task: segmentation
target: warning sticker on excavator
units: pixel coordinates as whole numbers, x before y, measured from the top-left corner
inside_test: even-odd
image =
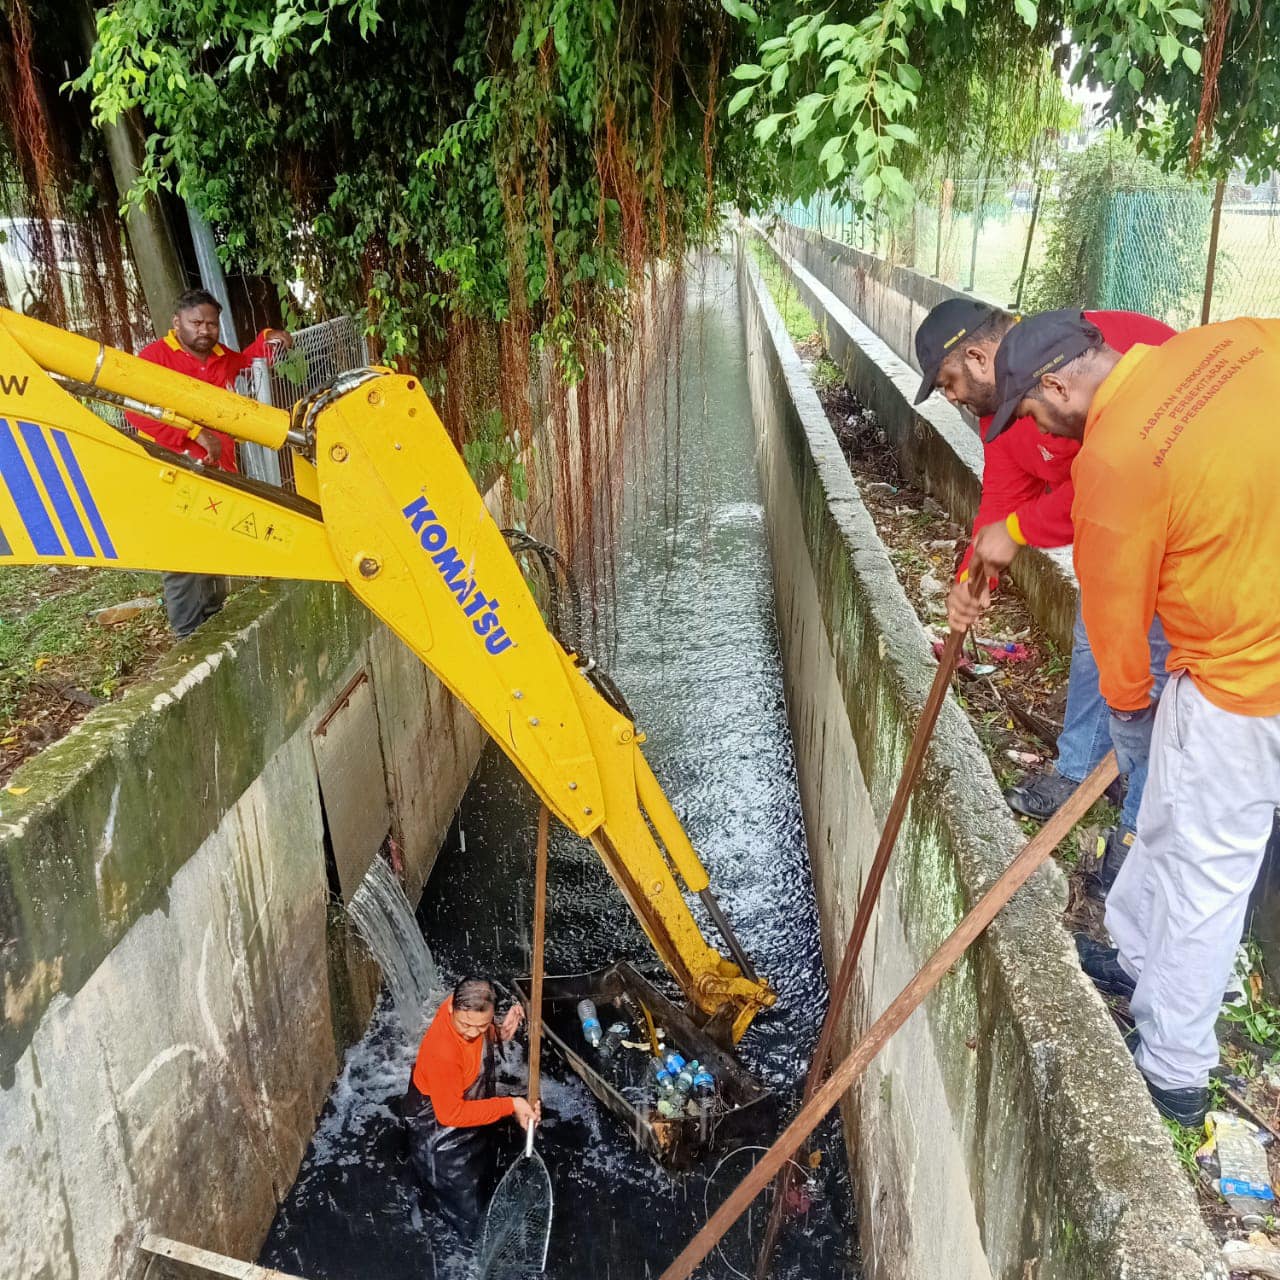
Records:
[[[179,484],[176,490],[172,509],[178,514],[228,531],[247,540],[264,543],[281,550],[287,550],[293,543],[293,529],[274,512],[238,501],[224,494],[211,493],[193,484]]]

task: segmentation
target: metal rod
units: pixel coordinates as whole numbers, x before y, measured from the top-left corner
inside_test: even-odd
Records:
[[[753,964],[740,943],[711,889],[707,888],[701,891],[698,896],[706,908],[728,948],[732,957],[747,978],[753,981],[758,980]]]
[[[829,1002],[804,1087],[802,1101],[805,1105],[816,1095],[827,1066],[837,1028],[845,1010],[869,924],[874,913],[887,867],[959,656],[967,630],[951,630],[945,642],[931,686],[916,727],[903,768],[858,905],[855,918],[829,998]],[[780,1228],[791,1177],[790,1165],[784,1165],[757,1261],[756,1280],[767,1276]]]
[[[542,1000],[544,961],[549,823],[549,811],[545,804],[539,810],[536,853],[533,939],[531,969],[529,1029],[529,1071],[528,1100],[536,1109],[540,1091],[540,1063],[542,1020]],[[531,1134],[533,1127],[532,1122],[529,1127]]]
[[[195,427],[195,423],[165,407],[140,400],[124,394],[112,391],[56,373],[49,373],[49,377],[66,391],[75,396],[108,404],[135,412],[186,430]]]
[[[1205,280],[1200,323],[1204,325],[1210,322],[1218,246],[1221,214],[1226,184],[1226,178],[1220,178],[1215,188]]]
[[[667,1269],[659,1280],[687,1280],[759,1193],[796,1152],[883,1047],[1041,864],[1049,858],[1058,844],[1119,774],[1114,752],[1109,752],[1063,805],[1017,855],[984,897],[972,908],[838,1066],[820,1090],[804,1105],[794,1120]]]

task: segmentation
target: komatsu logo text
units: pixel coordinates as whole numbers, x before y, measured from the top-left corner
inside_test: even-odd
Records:
[[[500,623],[499,615],[500,601],[485,595],[469,572],[465,562],[450,542],[448,531],[424,495],[403,508],[403,513],[449,589],[454,595],[464,615],[472,620],[472,629],[483,639],[488,652],[497,656],[515,644]]]

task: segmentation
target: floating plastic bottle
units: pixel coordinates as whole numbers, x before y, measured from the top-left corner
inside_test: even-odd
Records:
[[[678,1052],[670,1051],[663,1058],[664,1065],[674,1080],[685,1067],[686,1061]]]
[[[630,1031],[629,1025],[622,1021],[616,1021],[610,1026],[600,1042],[598,1049],[600,1057],[607,1060],[616,1052],[624,1039],[628,1038]]]
[[[590,998],[584,998],[578,1002],[577,1010],[584,1036],[590,1046],[594,1048],[600,1045],[603,1037],[603,1033],[595,1004]]]

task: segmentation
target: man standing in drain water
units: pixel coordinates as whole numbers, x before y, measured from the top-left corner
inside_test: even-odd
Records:
[[[1006,311],[969,298],[951,298],[934,307],[917,330],[915,341],[922,379],[915,403],[920,404],[937,388],[949,402],[976,415],[984,449],[983,488],[972,537],[948,600],[949,621],[957,626],[957,607],[968,601],[968,565],[975,552],[995,574],[1007,568],[1023,544],[1046,548],[1070,544],[1073,539],[1071,465],[1080,447],[1078,440],[1041,435],[1028,417],[1018,417],[996,428],[991,423],[997,404],[994,369],[997,349],[1018,318]],[[1052,815],[1110,748],[1108,709],[1098,690],[1098,670],[1082,618],[1076,613],[1065,714],[1055,765],[1027,776],[1005,793],[1008,804],[1017,812],[1042,822]],[[1145,760],[1134,760],[1118,827],[1105,834],[1105,854],[1085,885],[1091,896],[1103,899],[1132,843],[1147,769]],[[1167,325],[1132,311],[1087,312],[1112,348],[1123,353],[1136,344],[1159,345],[1176,332]],[[1152,670],[1158,687],[1163,684],[1167,647],[1157,618],[1150,635]]]
[[[422,1040],[403,1105],[414,1169],[433,1206],[465,1239],[474,1236],[493,1188],[494,1158],[490,1126],[511,1115],[524,1128],[538,1121],[541,1112],[522,1097],[494,1097],[494,1044],[511,1039],[523,1020],[523,1007],[515,1003],[500,1024],[495,1024],[496,995],[491,981],[471,976],[461,980],[436,1013]]]
[[[1116,947],[1077,935],[1083,969],[1105,993],[1129,998],[1139,1040],[1134,1058],[1161,1113],[1187,1126],[1199,1125],[1206,1111],[1208,1075],[1219,1059],[1214,1026],[1280,796],[1280,528],[1275,509],[1280,483],[1280,439],[1271,416],[1280,400],[1280,321],[1244,319],[1193,329],[1156,348],[1139,345],[1122,356],[1081,312],[1060,310],[1032,318],[1007,335],[997,356],[998,428],[1019,414],[1030,414],[1042,432],[1083,442],[1074,465],[1074,552],[1085,621],[1098,660],[1100,690],[1111,710],[1111,735],[1122,766],[1149,753],[1150,770],[1134,847],[1108,897],[1105,921]],[[1157,613],[1168,636],[1170,680],[1156,703],[1147,632]],[[976,617],[990,592],[967,611]]]

